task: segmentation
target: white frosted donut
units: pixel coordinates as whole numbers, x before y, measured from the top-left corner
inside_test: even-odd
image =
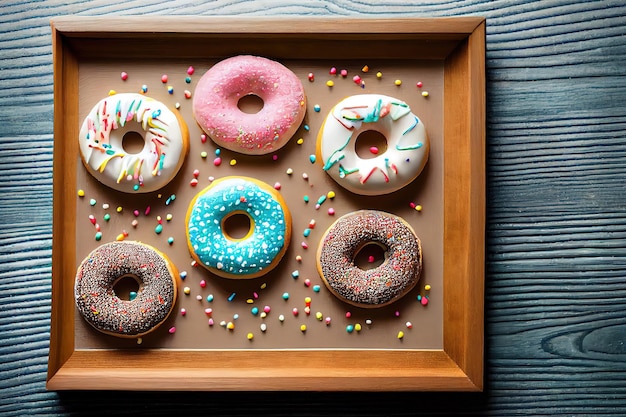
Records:
[[[427,161],[429,152],[429,142],[424,125],[403,100],[379,94],[364,94],[347,97],[332,108],[324,122],[317,139],[317,154],[323,165],[323,169],[341,186],[354,193],[365,195],[377,195],[390,193],[399,190],[414,180],[422,171]],[[356,142],[358,135],[367,131],[376,131],[383,135],[387,142],[387,150],[370,158],[362,158],[357,155]]]
[[[302,84],[296,75],[286,67],[279,63],[262,57],[241,55],[229,58],[219,62],[207,71],[198,82],[193,97],[193,114],[199,125],[216,144],[225,148],[245,154],[258,155],[275,151],[285,145],[298,129],[304,118],[306,110],[306,98]],[[249,114],[239,109],[238,104],[244,96],[255,96],[261,99],[263,106],[257,113]]]
[[[169,183],[179,170],[183,163],[189,147],[188,130],[182,118],[167,108],[165,104],[144,95],[135,93],[122,93],[112,95],[101,100],[95,105],[83,122],[79,136],[79,148],[84,165],[95,178],[105,185],[122,192],[149,192],[157,190]],[[125,151],[123,144],[126,135],[140,134],[144,141],[143,148],[137,153]]]

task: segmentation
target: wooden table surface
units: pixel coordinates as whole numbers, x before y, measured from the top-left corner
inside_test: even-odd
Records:
[[[177,1],[142,0],[121,2],[76,0],[22,1],[0,1],[0,331],[0,415],[299,415],[458,415],[626,415],[626,114],[626,3],[622,0],[592,1],[569,0],[431,1],[413,5],[403,0],[343,0],[302,2],[291,0],[247,1],[243,0]],[[479,15],[487,17],[487,185],[488,199],[485,313],[486,351],[485,392],[481,394],[361,393],[225,393],[49,392],[45,391],[51,298],[53,99],[50,17],[69,14],[86,15],[303,15],[387,17]]]

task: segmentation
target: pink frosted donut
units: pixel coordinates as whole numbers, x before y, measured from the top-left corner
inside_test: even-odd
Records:
[[[219,146],[246,154],[260,155],[275,151],[285,145],[302,123],[306,109],[306,98],[302,84],[295,74],[280,63],[262,57],[248,56],[237,56],[218,62],[202,76],[196,87],[193,100],[193,113],[196,120],[205,133]],[[261,110],[253,114],[246,113],[237,106],[243,97],[251,95],[260,98],[263,104]]]

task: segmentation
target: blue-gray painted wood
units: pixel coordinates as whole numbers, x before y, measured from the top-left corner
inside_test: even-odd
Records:
[[[0,415],[277,415],[334,415],[357,416],[392,415],[491,415],[495,416],[544,415],[626,415],[626,5],[623,0],[592,1],[560,0],[531,1],[431,1],[413,5],[401,0],[267,1],[217,0],[205,2],[152,0],[123,2],[72,0],[27,1],[3,0],[0,9]],[[232,393],[54,393],[45,391],[49,330],[51,259],[53,113],[50,17],[67,14],[90,15],[305,15],[440,16],[476,14],[487,17],[487,121],[488,203],[486,300],[486,388],[484,394]]]

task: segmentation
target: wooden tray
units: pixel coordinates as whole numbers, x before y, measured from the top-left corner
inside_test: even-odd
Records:
[[[204,390],[353,390],[387,391],[410,390],[481,390],[483,378],[483,317],[485,192],[485,20],[478,17],[431,19],[398,19],[374,20],[347,18],[251,19],[221,18],[68,18],[53,19],[53,41],[55,112],[53,264],[51,334],[47,388],[55,389]],[[419,59],[441,62],[443,70],[443,231],[443,349],[360,348],[226,349],[82,349],[76,347],[75,311],[73,295],[73,283],[77,262],[76,239],[76,211],[77,167],[79,115],[79,64],[89,60],[152,59],[156,44],[159,56],[168,59],[222,58],[243,53],[274,57],[279,60],[371,60],[403,62]]]

